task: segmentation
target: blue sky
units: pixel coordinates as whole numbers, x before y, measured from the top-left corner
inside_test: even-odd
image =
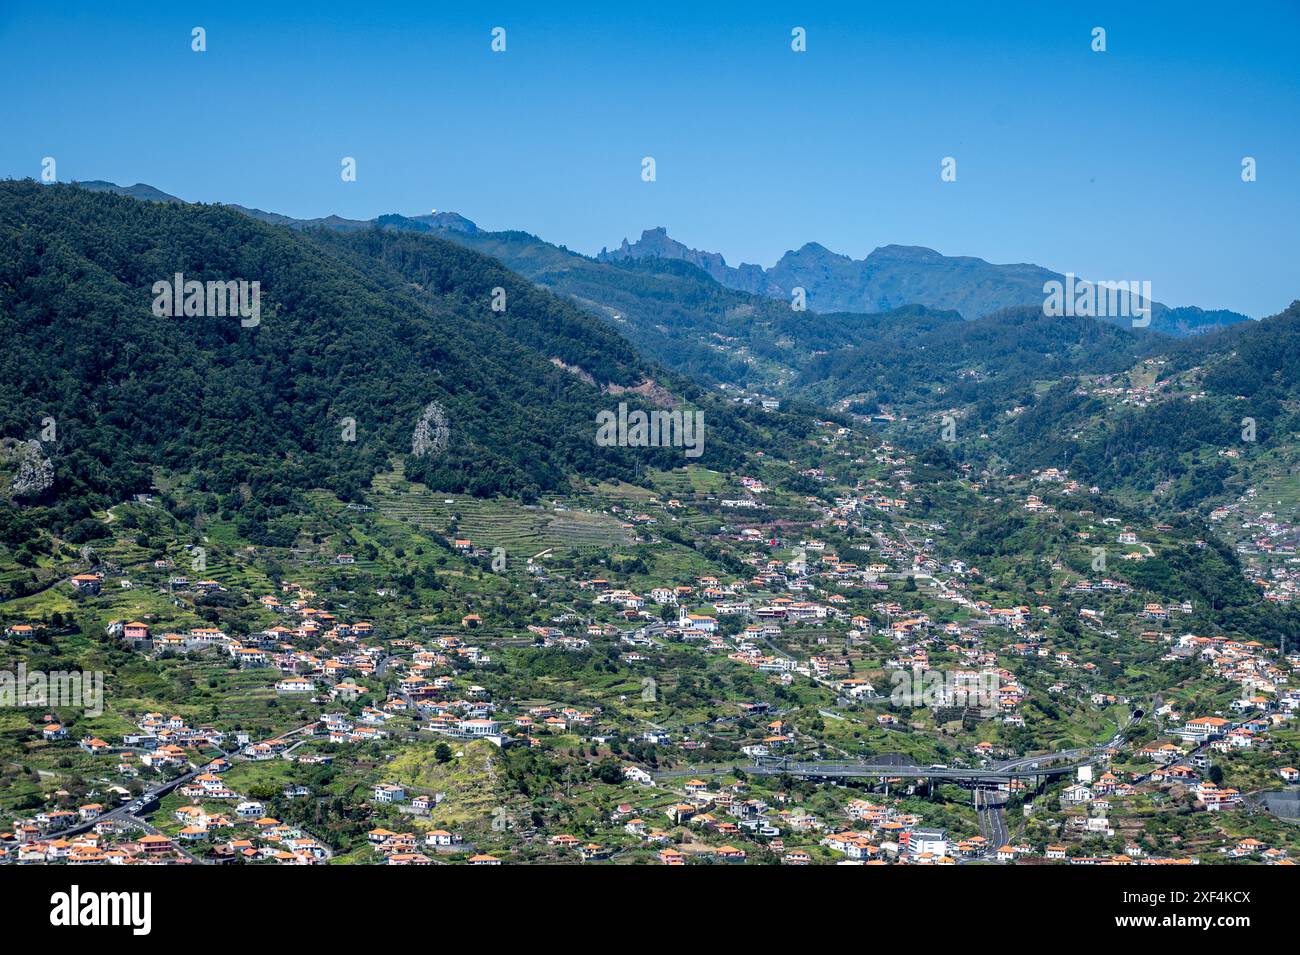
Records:
[[[1300,213],[1300,4],[1286,3],[785,3],[567,3],[550,13],[539,4],[329,3],[309,4],[170,4],[0,4],[0,71],[9,92],[0,111],[0,176],[39,176],[42,156],[57,158],[59,178],[146,182],[189,200],[235,202],[299,216],[460,211],[487,229],[520,228],[589,254],[658,224],[691,245],[769,267],[785,250],[812,240],[858,259],[883,243],[915,244],[999,262],[1031,262],[1097,279],[1150,280],[1156,300],[1268,315],[1300,297],[1296,228]],[[791,52],[790,30],[807,28],[808,52]],[[1243,156],[1257,158],[1258,182],[1241,182]],[[939,181],[944,156],[957,158],[957,182]],[[189,49],[193,26],[207,29],[207,53]],[[340,180],[343,156],[357,158],[357,182]],[[507,52],[489,50],[494,26],[506,28]],[[640,162],[655,156],[658,181],[642,182]],[[1089,49],[1096,25],[1107,30],[1107,52]]]

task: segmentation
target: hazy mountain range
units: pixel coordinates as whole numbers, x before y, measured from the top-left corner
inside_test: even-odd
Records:
[[[958,311],[965,319],[975,319],[1009,307],[1043,305],[1045,282],[1065,280],[1064,275],[1031,263],[997,265],[971,256],[946,256],[932,249],[917,246],[885,245],[858,261],[813,242],[784,254],[770,270],[751,264],[730,267],[721,254],[694,250],[668,236],[664,228],[647,229],[634,244],[625,239],[617,250],[600,252],[598,260],[613,262],[650,257],[681,260],[698,266],[724,286],[753,293],[788,298],[796,286],[805,289],[808,307],[813,311],[879,313],[910,305]],[[1206,310],[1193,306],[1173,308],[1154,302],[1152,328],[1169,334],[1186,335],[1247,320],[1249,316],[1227,310]]]
[[[721,254],[693,249],[671,238],[663,227],[646,230],[634,244],[625,239],[617,250],[601,250],[594,261],[614,265],[653,259],[684,262],[701,270],[725,288],[750,294],[788,300],[794,287],[805,289],[808,309],[816,313],[847,312],[874,314],[914,305],[956,312],[969,321],[1007,308],[1043,305],[1045,282],[1066,280],[1064,275],[1034,264],[995,264],[970,256],[948,256],[924,247],[884,245],[858,261],[813,242],[786,253],[769,270],[753,264],[729,265]],[[449,212],[409,217],[390,213],[369,221],[330,216],[305,220],[230,203],[230,207],[265,222],[297,228],[323,227],[341,231],[365,229],[375,225],[435,233],[459,242],[474,237],[524,235],[520,233],[487,233],[463,216]],[[1198,333],[1248,320],[1249,316],[1228,310],[1207,310],[1194,306],[1173,307],[1153,301],[1151,330],[1178,336]],[[101,180],[77,183],[82,188],[156,201],[185,201],[145,184],[124,187]],[[504,256],[502,262],[543,284],[550,284]],[[568,257],[592,259],[529,236]]]

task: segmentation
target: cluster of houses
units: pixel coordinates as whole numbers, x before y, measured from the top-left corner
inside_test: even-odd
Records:
[[[386,865],[431,865],[435,860],[430,854],[466,851],[461,836],[444,829],[433,829],[418,835],[412,832],[399,833],[378,826],[367,833],[367,844],[383,857]],[[472,865],[487,865],[500,864],[500,859],[484,854],[473,854],[466,861]]]
[[[86,833],[65,838],[51,837],[31,838],[27,823],[16,825],[14,832],[0,832],[0,863],[35,864],[105,865],[173,864],[186,862],[190,859],[167,836],[157,833],[138,834],[141,830],[133,825],[112,820],[105,820],[96,824]]]
[[[1242,539],[1238,541],[1237,548],[1247,566],[1247,573],[1253,583],[1263,589],[1265,599],[1273,603],[1288,604],[1295,602],[1300,592],[1300,526],[1278,516],[1273,510],[1260,508],[1257,488],[1251,487],[1235,503],[1215,508],[1209,515],[1210,521],[1218,523],[1233,515],[1239,520]]]
[[[245,797],[229,788],[220,775],[230,766],[225,760],[217,760],[179,789],[180,794],[192,800],[191,804],[178,807],[173,815],[181,827],[176,837],[182,844],[211,844],[215,858],[231,858],[246,862],[263,862],[294,865],[315,864],[328,860],[330,853],[325,845],[296,826],[285,824],[267,815],[263,803]],[[233,805],[231,810],[215,810],[210,807],[212,803]],[[230,831],[230,837],[218,841],[216,837]]]
[[[1105,708],[1130,702],[1087,686],[1097,669],[1035,631],[1056,614],[1050,603],[998,606],[967,594],[980,569],[937,556],[929,525],[910,524],[905,532],[877,526],[879,515],[905,513],[913,487],[905,458],[881,443],[874,461],[893,470],[891,481],[867,479],[832,504],[806,498],[821,517],[785,540],[781,521],[766,522],[763,481],[741,476],[742,496],[718,500],[728,522],[719,536],[748,544],[732,579],[707,576],[632,590],[601,577],[580,581],[600,619],[569,633],[560,625],[527,626],[535,645],[576,652],[617,637],[625,664],[648,662],[666,641],[682,641],[787,685],[798,676],[835,691],[841,704],[873,704],[887,700],[856,668],[873,648],[888,647],[870,669],[945,677],[940,694],[926,705],[953,706],[964,687],[991,693],[984,717],[1022,728],[1027,689],[1008,663],[1034,656],[1036,672],[1050,671],[1048,694]],[[487,628],[476,612],[461,617],[463,634],[378,642],[373,624],[319,609],[315,592],[288,581],[257,601],[279,621],[262,631],[234,636],[206,625],[171,632],[139,620],[114,622],[108,632],[134,647],[156,653],[190,653],[214,648],[238,668],[275,668],[277,695],[339,706],[291,735],[259,740],[235,733],[239,759],[329,760],[329,756],[291,754],[300,741],[320,736],[334,744],[365,744],[400,734],[537,747],[549,736],[572,734],[600,742],[626,728],[598,705],[518,704],[493,699],[491,677],[472,672],[494,661],[469,635]],[[785,864],[802,865],[830,853],[846,864],[956,864],[967,861],[1061,860],[1079,864],[1168,864],[1129,844],[1122,855],[1092,858],[1065,844],[996,846],[979,835],[956,839],[885,800],[852,799],[840,826],[791,805],[770,806],[737,783],[718,788],[695,778],[671,791],[642,768],[627,763],[624,778],[656,792],[642,808],[621,803],[609,822],[671,866],[704,854],[728,863],[747,861],[746,841],[777,853]],[[1203,779],[1204,752],[1250,749],[1294,714],[1300,695],[1287,681],[1300,659],[1284,660],[1258,642],[1150,631],[1141,638],[1168,641],[1167,660],[1195,658],[1243,690],[1229,717],[1215,715],[1182,720],[1167,706],[1158,714],[1168,735],[1138,752],[1156,767],[1123,779],[1109,771],[1063,788],[1070,834],[1112,836],[1107,811],[1145,786],[1183,786],[1211,813],[1239,806],[1242,794]],[[196,843],[218,856],[254,862],[313,865],[330,857],[319,840],[268,815],[265,806],[224,784],[228,761],[218,758],[176,790],[191,803],[175,810],[176,834],[117,840],[118,820],[95,821],[103,806],[47,811],[0,837],[0,853],[23,852],[18,861],[82,860],[99,851],[99,861],[183,859]],[[225,733],[159,713],[146,713],[117,746],[89,736],[77,744],[88,753],[114,755],[125,774],[193,765],[198,748],[226,745]],[[366,841],[390,865],[432,865],[438,852],[467,851],[459,836],[440,829],[419,834],[375,828]],[[754,759],[794,751],[801,741],[788,715],[757,701],[737,705],[749,732],[739,749]],[[949,623],[882,595],[892,579],[926,584],[929,594],[961,611]],[[371,803],[428,815],[438,800],[387,780],[371,787]],[[562,832],[549,837],[550,845],[587,861],[607,860],[617,848]],[[775,646],[780,636],[827,633],[834,624],[835,644],[791,653]],[[853,531],[871,556],[842,559],[818,534]],[[1242,839],[1223,852],[1288,865],[1285,851]],[[1138,618],[1161,623],[1192,611],[1190,603],[1146,603]],[[1084,490],[1062,470],[1034,471],[1034,480],[1066,495]],[[1088,578],[1070,586],[1073,593],[1130,593],[1123,581]],[[217,581],[173,577],[168,590],[221,591]],[[906,715],[871,712],[876,727],[905,731]],[[77,592],[99,593],[103,574],[72,577]],[[656,727],[638,738],[647,745],[668,745],[676,734]],[[51,717],[40,730],[47,741],[65,740],[68,731]],[[50,839],[51,832],[90,825],[94,831],[71,840]],[[488,556],[469,539],[454,539],[452,549],[470,556]],[[1042,496],[1030,494],[1023,505],[1031,512],[1056,512]],[[1116,526],[1117,543],[1141,547],[1136,529]],[[985,741],[969,747],[978,760],[992,759],[1000,747]],[[32,625],[13,624],[4,633],[14,640],[32,636]],[[659,518],[639,513],[629,520],[649,533]],[[676,744],[687,751],[706,744],[682,732]],[[1285,572],[1272,581],[1276,594],[1294,590]],[[832,481],[819,467],[802,472],[812,482]],[[469,864],[494,865],[502,860],[480,853]],[[1278,771],[1287,784],[1300,780],[1294,767]],[[1100,624],[1103,613],[1084,609],[1085,620]],[[831,444],[852,431],[834,425]],[[855,612],[865,594],[872,613]],[[578,619],[569,614],[550,619],[557,625]],[[375,690],[382,675],[390,691]]]

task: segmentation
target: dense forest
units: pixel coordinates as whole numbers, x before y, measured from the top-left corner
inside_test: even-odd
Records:
[[[937,441],[939,414],[956,411],[960,438],[948,448],[955,458],[983,468],[995,463],[1011,470],[1051,467],[1068,468],[1074,476],[1100,486],[1151,490],[1171,483],[1167,504],[1178,510],[1223,493],[1233,467],[1212,455],[1227,447],[1245,448],[1241,439],[1244,417],[1252,420],[1254,451],[1293,441],[1300,428],[1300,304],[1277,316],[1185,339],[1135,332],[1088,318],[1048,318],[1038,309],[1014,309],[972,322],[951,322],[928,328],[924,318],[877,316],[863,317],[878,328],[875,339],[858,347],[830,352],[809,363],[793,387],[817,402],[847,401],[849,411],[869,414],[885,408],[913,420],[904,440],[918,450]],[[1158,393],[1151,402],[1113,405],[1094,394],[1099,376],[1119,376],[1152,357]]]
[[[854,395],[879,405],[915,405],[923,411],[955,406],[1032,400],[1034,383],[1079,373],[1100,374],[1122,370],[1166,340],[1156,336],[1135,334],[1116,326],[1086,318],[1046,317],[1041,309],[1023,308],[1003,311],[976,321],[904,324],[908,316],[880,322],[872,339],[855,348],[824,356],[806,368],[799,384],[807,394],[828,401]]]
[[[264,519],[291,507],[294,492],[320,486],[356,500],[393,455],[412,451],[412,433],[428,404],[436,401],[447,423],[445,447],[408,462],[408,473],[442,490],[526,498],[567,487],[571,478],[635,480],[648,467],[681,466],[681,449],[601,447],[594,442],[595,413],[623,401],[649,408],[640,396],[620,389],[671,377],[641,360],[627,342],[593,316],[513,275],[492,259],[433,237],[369,233],[350,237],[270,226],[225,207],[144,202],[67,187],[5,181],[0,188],[0,332],[7,343],[0,361],[0,438],[32,441],[51,418],[56,432],[39,446],[53,466],[54,484],[2,509],[0,530],[19,538],[37,525],[68,534],[94,510],[151,487],[153,469],[191,474],[200,488],[238,499],[252,535]],[[742,411],[691,388],[691,401],[706,410],[705,465],[729,467],[751,449],[786,446],[812,427],[808,414]],[[177,274],[194,281],[257,280],[261,290],[260,323],[251,328],[230,317],[156,317],[153,285]],[[506,312],[490,309],[494,288],[505,288]],[[346,418],[355,420],[355,440],[346,439]]]
[[[1267,450],[1293,441],[1300,430],[1300,415],[1294,410],[1300,400],[1300,304],[1294,304],[1282,314],[1260,322],[1245,323],[1199,337],[1162,343],[1161,379],[1192,373],[1191,386],[1151,403],[1108,412],[1100,400],[1080,393],[1073,378],[1064,378],[1030,402],[1022,416],[1001,423],[996,445],[1003,456],[1021,466],[1066,466],[1083,479],[1105,486],[1153,489],[1165,482],[1177,482],[1168,504],[1179,509],[1195,506],[1208,497],[1222,493],[1232,469],[1216,452],[1226,448],[1247,449],[1242,439],[1243,420],[1250,418],[1253,435],[1250,450]],[[981,427],[1000,427],[994,412],[980,421]]]

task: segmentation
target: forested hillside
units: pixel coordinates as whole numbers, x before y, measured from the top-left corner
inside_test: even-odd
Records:
[[[670,258],[642,257],[596,261],[523,232],[491,232],[453,227],[435,228],[422,219],[391,215],[376,220],[387,229],[431,233],[500,259],[511,269],[601,315],[631,341],[642,354],[700,382],[776,392],[791,398],[800,394],[790,386],[801,370],[823,353],[879,340],[887,330],[907,338],[920,332],[961,320],[955,312],[938,312],[915,306],[879,315],[844,313],[823,314],[791,308],[791,301],[727,288],[695,264]]]
[[[959,314],[912,307],[875,315],[794,311],[786,301],[726,288],[693,263],[653,256],[599,262],[522,232],[485,232],[459,217],[442,214],[422,217],[382,216],[367,230],[289,221],[277,241],[330,266],[398,310],[426,317],[443,351],[461,339],[475,361],[454,371],[462,390],[519,390],[518,369],[531,369],[543,391],[580,382],[617,391],[650,382],[697,403],[711,400],[693,381],[764,393],[861,414],[888,412],[912,420],[902,437],[915,444],[932,440],[936,416],[957,409],[962,436],[985,435],[947,449],[956,460],[1015,468],[1068,467],[1081,477],[1112,487],[1173,486],[1171,504],[1190,505],[1221,492],[1232,468],[1224,460],[1194,460],[1202,450],[1222,447],[1247,416],[1254,420],[1259,444],[1294,430],[1294,316],[1233,327],[1182,340],[1085,318],[1048,317],[1035,307],[1009,309],[966,323]],[[566,471],[633,476],[632,463],[577,436],[577,444],[534,450],[527,440],[493,443],[470,426],[438,461],[415,465],[414,471],[440,487],[527,494],[563,483]],[[727,403],[713,419],[711,453],[734,462],[733,446],[754,447],[783,431],[790,438],[805,432],[806,407],[794,418],[759,416]],[[493,462],[464,485],[448,471],[471,459]],[[228,216],[228,210],[172,203],[172,215]],[[413,362],[436,374],[432,394],[444,396],[447,362]],[[375,434],[386,453],[401,449],[401,427]],[[503,413],[491,433],[519,426],[504,402],[490,402]],[[506,311],[493,313],[489,305],[494,288],[505,290]],[[33,426],[20,420],[3,434],[29,437]],[[1140,396],[1107,400],[1135,384]],[[1151,366],[1147,381],[1131,373],[1145,362]],[[665,367],[650,368],[636,352]],[[272,275],[263,285],[274,300]]]
[[[985,441],[957,440],[950,449],[953,455],[984,467],[997,458],[1013,469],[1061,467],[1088,483],[1140,493],[1174,509],[1192,507],[1229,489],[1245,490],[1237,466],[1294,446],[1300,427],[1300,304],[1277,316],[1182,340],[1136,335],[1087,319],[1049,319],[1030,311],[967,324],[943,342],[922,338],[915,348],[883,347],[824,359],[822,370],[810,370],[810,389],[823,388],[825,396],[863,395],[862,406],[890,398],[915,415],[930,418],[948,408],[959,409],[961,435],[985,435]],[[913,429],[912,438],[922,443],[932,441],[937,428]]]
[[[1092,481],[1114,486],[1170,489],[1170,505],[1187,508],[1223,491],[1235,458],[1252,459],[1293,445],[1300,434],[1300,302],[1279,315],[1259,322],[1244,323],[1194,339],[1171,342],[1159,350],[1151,381],[1140,400],[1117,406],[1083,393],[1074,380],[1061,380],[1009,429],[1000,444],[1024,463],[1060,462]]]
[[[829,402],[853,396],[870,411],[874,406],[901,403],[923,410],[1032,397],[1034,381],[1051,380],[1070,374],[1120,371],[1164,341],[1090,319],[1045,316],[1040,308],[1010,309],[972,322],[950,321],[928,327],[903,327],[897,322],[879,321],[870,340],[856,348],[824,356],[806,367],[796,386],[812,397]]]
[[[430,237],[310,235],[268,225],[224,207],[144,202],[72,188],[11,181],[0,184],[0,327],[6,346],[0,359],[0,437],[24,441],[42,437],[43,419],[53,419],[55,431],[39,448],[52,465],[53,483],[2,507],[11,539],[40,526],[75,538],[91,532],[90,511],[150,488],[153,469],[194,473],[199,485],[236,504],[253,540],[263,519],[289,507],[295,490],[320,486],[356,500],[393,454],[411,452],[413,431],[428,403],[437,402],[448,425],[446,447],[408,462],[408,473],[438,489],[524,497],[567,486],[572,476],[635,479],[642,469],[680,464],[681,450],[598,447],[593,441],[595,413],[624,399],[637,406],[640,396],[610,394],[656,379],[657,372],[599,320],[511,275],[494,260]],[[155,281],[188,280],[260,281],[260,323],[249,328],[233,317],[157,317],[151,309]],[[807,425],[798,415],[766,416],[754,426],[722,404],[712,403],[704,462],[736,462],[745,451]],[[504,286],[508,304],[504,316],[490,310],[491,290]],[[355,419],[355,440],[345,440],[345,419]]]

